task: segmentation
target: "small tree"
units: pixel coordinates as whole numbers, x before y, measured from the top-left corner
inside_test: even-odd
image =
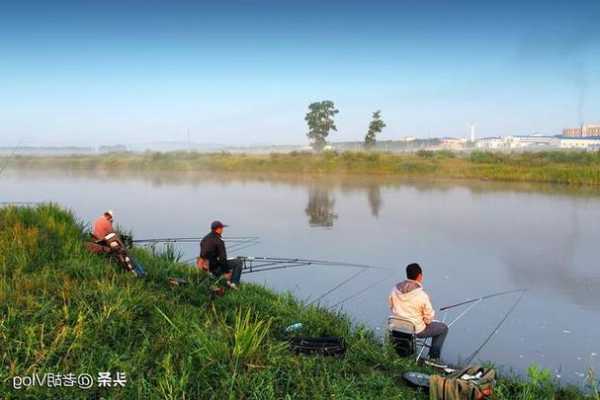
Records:
[[[365,137],[365,147],[370,148],[374,147],[376,143],[376,135],[381,132],[386,125],[381,118],[381,111],[379,110],[374,112],[372,117],[372,121],[370,123],[368,131]]]
[[[340,111],[335,108],[334,102],[327,100],[324,101],[311,103],[309,106],[309,111],[305,117],[309,130],[307,136],[312,142],[312,148],[320,152],[326,144],[326,139],[330,130],[337,131],[333,117]]]

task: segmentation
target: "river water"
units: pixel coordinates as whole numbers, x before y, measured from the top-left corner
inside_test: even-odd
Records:
[[[436,308],[470,298],[505,290],[528,288],[528,293],[478,357],[522,374],[532,362],[551,369],[562,383],[583,384],[589,367],[600,372],[600,270],[597,259],[600,246],[600,190],[546,185],[455,181],[437,182],[405,181],[387,178],[300,178],[276,176],[151,173],[146,174],[57,171],[7,171],[0,180],[0,201],[53,201],[73,210],[80,219],[89,222],[109,208],[114,210],[117,223],[138,237],[202,236],[214,218],[231,225],[225,233],[231,236],[259,235],[260,243],[237,254],[338,260],[382,266],[391,270],[367,271],[319,301],[325,305],[339,308],[383,335],[388,309],[385,301],[393,285],[403,278],[405,264],[418,261],[424,269],[425,285]],[[509,295],[482,302],[451,328],[442,357],[455,363],[475,351],[519,296]],[[244,279],[265,284],[279,291],[288,291],[309,302],[357,272],[352,268],[315,266],[249,275]],[[179,247],[186,259],[196,256],[199,248],[194,244]]]

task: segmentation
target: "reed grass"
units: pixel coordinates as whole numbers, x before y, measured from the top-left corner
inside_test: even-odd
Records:
[[[143,280],[126,273],[102,256],[88,253],[83,245],[86,239],[83,227],[72,214],[52,204],[35,207],[0,207],[0,398],[141,399],[426,399],[427,395],[415,391],[403,385],[399,377],[404,371],[421,369],[408,360],[399,358],[390,346],[380,343],[368,328],[353,325],[346,315],[303,304],[289,294],[277,294],[261,286],[249,284],[221,298],[210,300],[205,275],[174,260],[172,256],[153,255],[149,249],[135,249],[135,255],[145,267],[148,274]],[[127,373],[125,388],[92,388],[88,390],[67,387],[16,389],[12,387],[12,377],[48,373],[96,373],[105,371]],[[345,336],[349,351],[344,359],[293,355],[286,347],[284,327],[301,320],[308,334]],[[510,379],[499,382],[497,399],[540,399],[539,394],[555,399],[586,399],[580,391],[559,389],[540,372],[526,381]],[[167,283],[168,276],[185,277],[191,284],[173,289]]]

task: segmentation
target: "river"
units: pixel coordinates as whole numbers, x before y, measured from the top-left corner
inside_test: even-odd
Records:
[[[436,308],[463,300],[509,289],[528,288],[525,297],[478,357],[522,374],[532,362],[551,369],[562,383],[582,384],[590,366],[600,372],[600,270],[597,257],[600,246],[600,190],[548,185],[457,181],[429,182],[367,177],[293,178],[275,175],[136,173],[7,170],[0,179],[0,202],[13,201],[27,202],[52,201],[71,209],[80,219],[89,222],[110,207],[119,226],[132,231],[137,238],[204,235],[213,219],[220,219],[229,225],[226,236],[260,235],[260,243],[238,254],[247,255],[329,259],[383,266],[391,270],[369,270],[319,301],[327,307],[346,299],[339,306],[358,323],[364,323],[383,335],[388,310],[387,297],[393,285],[403,278],[405,264],[418,261],[424,269],[425,285]],[[516,300],[516,294],[483,301],[451,328],[443,355],[449,363],[464,359],[485,339]],[[357,271],[347,267],[311,267],[248,275],[246,280],[262,283],[279,291],[289,291],[301,299],[311,301]],[[196,256],[199,248],[193,244],[179,247],[185,259]]]

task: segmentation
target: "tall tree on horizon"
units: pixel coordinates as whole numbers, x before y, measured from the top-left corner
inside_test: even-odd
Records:
[[[372,116],[372,120],[369,125],[368,131],[365,137],[365,147],[369,149],[375,146],[376,142],[376,135],[381,132],[386,125],[381,118],[381,111],[379,110],[374,112]]]
[[[321,151],[326,145],[326,139],[330,131],[330,130],[337,131],[333,117],[340,111],[335,108],[334,102],[329,100],[325,100],[320,102],[313,102],[308,106],[309,110],[305,117],[309,129],[307,136],[311,141],[311,145],[315,151]]]

